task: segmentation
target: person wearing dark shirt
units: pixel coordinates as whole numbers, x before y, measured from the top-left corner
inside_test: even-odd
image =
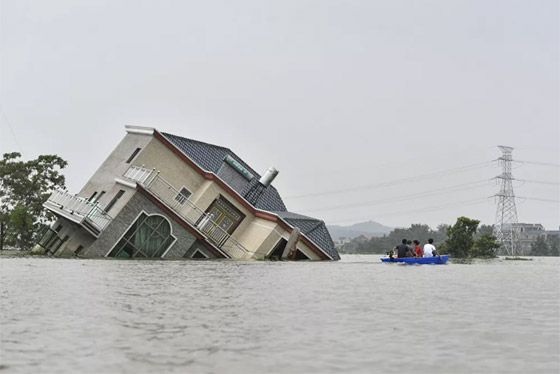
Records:
[[[415,247],[414,250],[415,257],[423,257],[423,253],[422,249],[418,240],[414,240]]]
[[[412,246],[412,242],[411,240],[407,240],[407,245],[409,249],[409,250],[411,253],[411,257],[414,257],[414,247]]]
[[[397,249],[398,257],[413,257],[414,255],[412,251],[410,246],[407,245],[407,240],[405,239],[403,239],[401,245],[397,246]]]

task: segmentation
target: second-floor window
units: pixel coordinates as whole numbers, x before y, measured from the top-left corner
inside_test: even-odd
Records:
[[[104,209],[106,211],[104,212],[109,212],[109,211],[114,205],[123,195],[125,192],[124,190],[120,190]]]
[[[142,148],[136,148],[134,152],[131,155],[126,162],[127,163],[129,163],[134,159],[141,149]]]
[[[175,197],[175,200],[179,202],[182,206],[186,201],[192,194],[187,188],[183,186],[180,191]]]

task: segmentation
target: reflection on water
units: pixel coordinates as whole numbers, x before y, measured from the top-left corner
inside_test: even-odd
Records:
[[[0,363],[5,368],[0,372],[67,373],[210,372],[222,373],[365,372],[413,373],[486,372],[552,373],[560,371],[560,279],[558,258],[537,258],[529,262],[495,260],[461,264],[423,266],[380,263],[378,256],[346,255],[341,262],[326,263],[282,262],[75,260],[40,258],[0,258]]]

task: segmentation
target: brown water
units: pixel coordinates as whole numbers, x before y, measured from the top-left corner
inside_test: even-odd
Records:
[[[420,265],[382,264],[377,256],[346,255],[341,262],[323,263],[205,261],[70,260],[66,259],[0,257],[0,373],[156,373],[175,372],[234,373],[365,373],[469,373],[473,372],[558,373],[560,368],[560,258],[536,258],[529,262],[496,260],[475,262],[471,264]]]

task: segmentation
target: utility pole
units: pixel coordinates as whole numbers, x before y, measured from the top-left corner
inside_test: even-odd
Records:
[[[512,154],[513,148],[506,146],[498,146],[503,154],[498,160],[499,163],[502,167],[502,173],[495,178],[501,180],[500,192],[493,196],[498,197],[498,202],[496,214],[496,219],[494,229],[494,235],[501,244],[501,251],[508,255],[514,255],[519,254],[520,246],[519,241],[520,235],[515,200],[515,196],[513,188],[513,177],[511,172],[513,159]]]

